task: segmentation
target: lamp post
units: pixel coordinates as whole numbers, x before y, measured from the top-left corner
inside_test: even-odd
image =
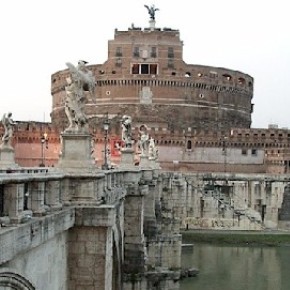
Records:
[[[108,151],[107,147],[108,141],[108,135],[109,127],[110,121],[109,123],[108,112],[106,115],[106,118],[103,123],[103,127],[105,135],[105,139],[104,152],[104,164],[102,165],[102,169],[107,170],[109,169],[108,160]]]
[[[224,156],[224,172],[227,173],[227,138],[228,137],[224,136],[222,142],[222,153]]]
[[[45,167],[45,148],[47,149],[48,147],[48,140],[47,133],[43,133],[41,137],[41,162],[40,167]],[[45,147],[44,146],[45,144]]]

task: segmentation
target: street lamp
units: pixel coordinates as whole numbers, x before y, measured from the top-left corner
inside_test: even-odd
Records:
[[[45,149],[46,148],[47,150],[48,146],[48,138],[47,133],[43,133],[41,137],[41,162],[40,167],[45,167]],[[44,144],[45,146],[45,147],[44,149]]]
[[[102,165],[102,169],[107,170],[109,169],[108,160],[108,151],[107,147],[108,141],[108,135],[109,127],[110,121],[109,123],[108,112],[106,115],[106,118],[103,123],[103,127],[105,134],[105,139],[104,156],[104,164]]]
[[[224,172],[227,173],[227,138],[228,137],[224,136],[222,142],[222,153],[224,156]]]

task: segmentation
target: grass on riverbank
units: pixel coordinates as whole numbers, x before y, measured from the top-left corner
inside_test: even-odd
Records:
[[[182,231],[182,242],[186,244],[189,243],[199,243],[222,244],[232,245],[259,246],[290,246],[290,232],[251,231],[233,231],[211,230],[190,230],[186,231]]]

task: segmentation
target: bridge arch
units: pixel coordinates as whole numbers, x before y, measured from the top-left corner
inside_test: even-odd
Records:
[[[29,280],[22,276],[9,270],[1,270],[0,268],[0,289],[7,290],[36,290],[36,289]]]

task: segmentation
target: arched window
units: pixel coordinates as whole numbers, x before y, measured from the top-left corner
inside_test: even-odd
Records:
[[[226,80],[231,81],[232,80],[232,76],[228,74],[224,74],[222,75]]]
[[[192,150],[192,141],[191,140],[187,140],[186,147],[187,150]]]

